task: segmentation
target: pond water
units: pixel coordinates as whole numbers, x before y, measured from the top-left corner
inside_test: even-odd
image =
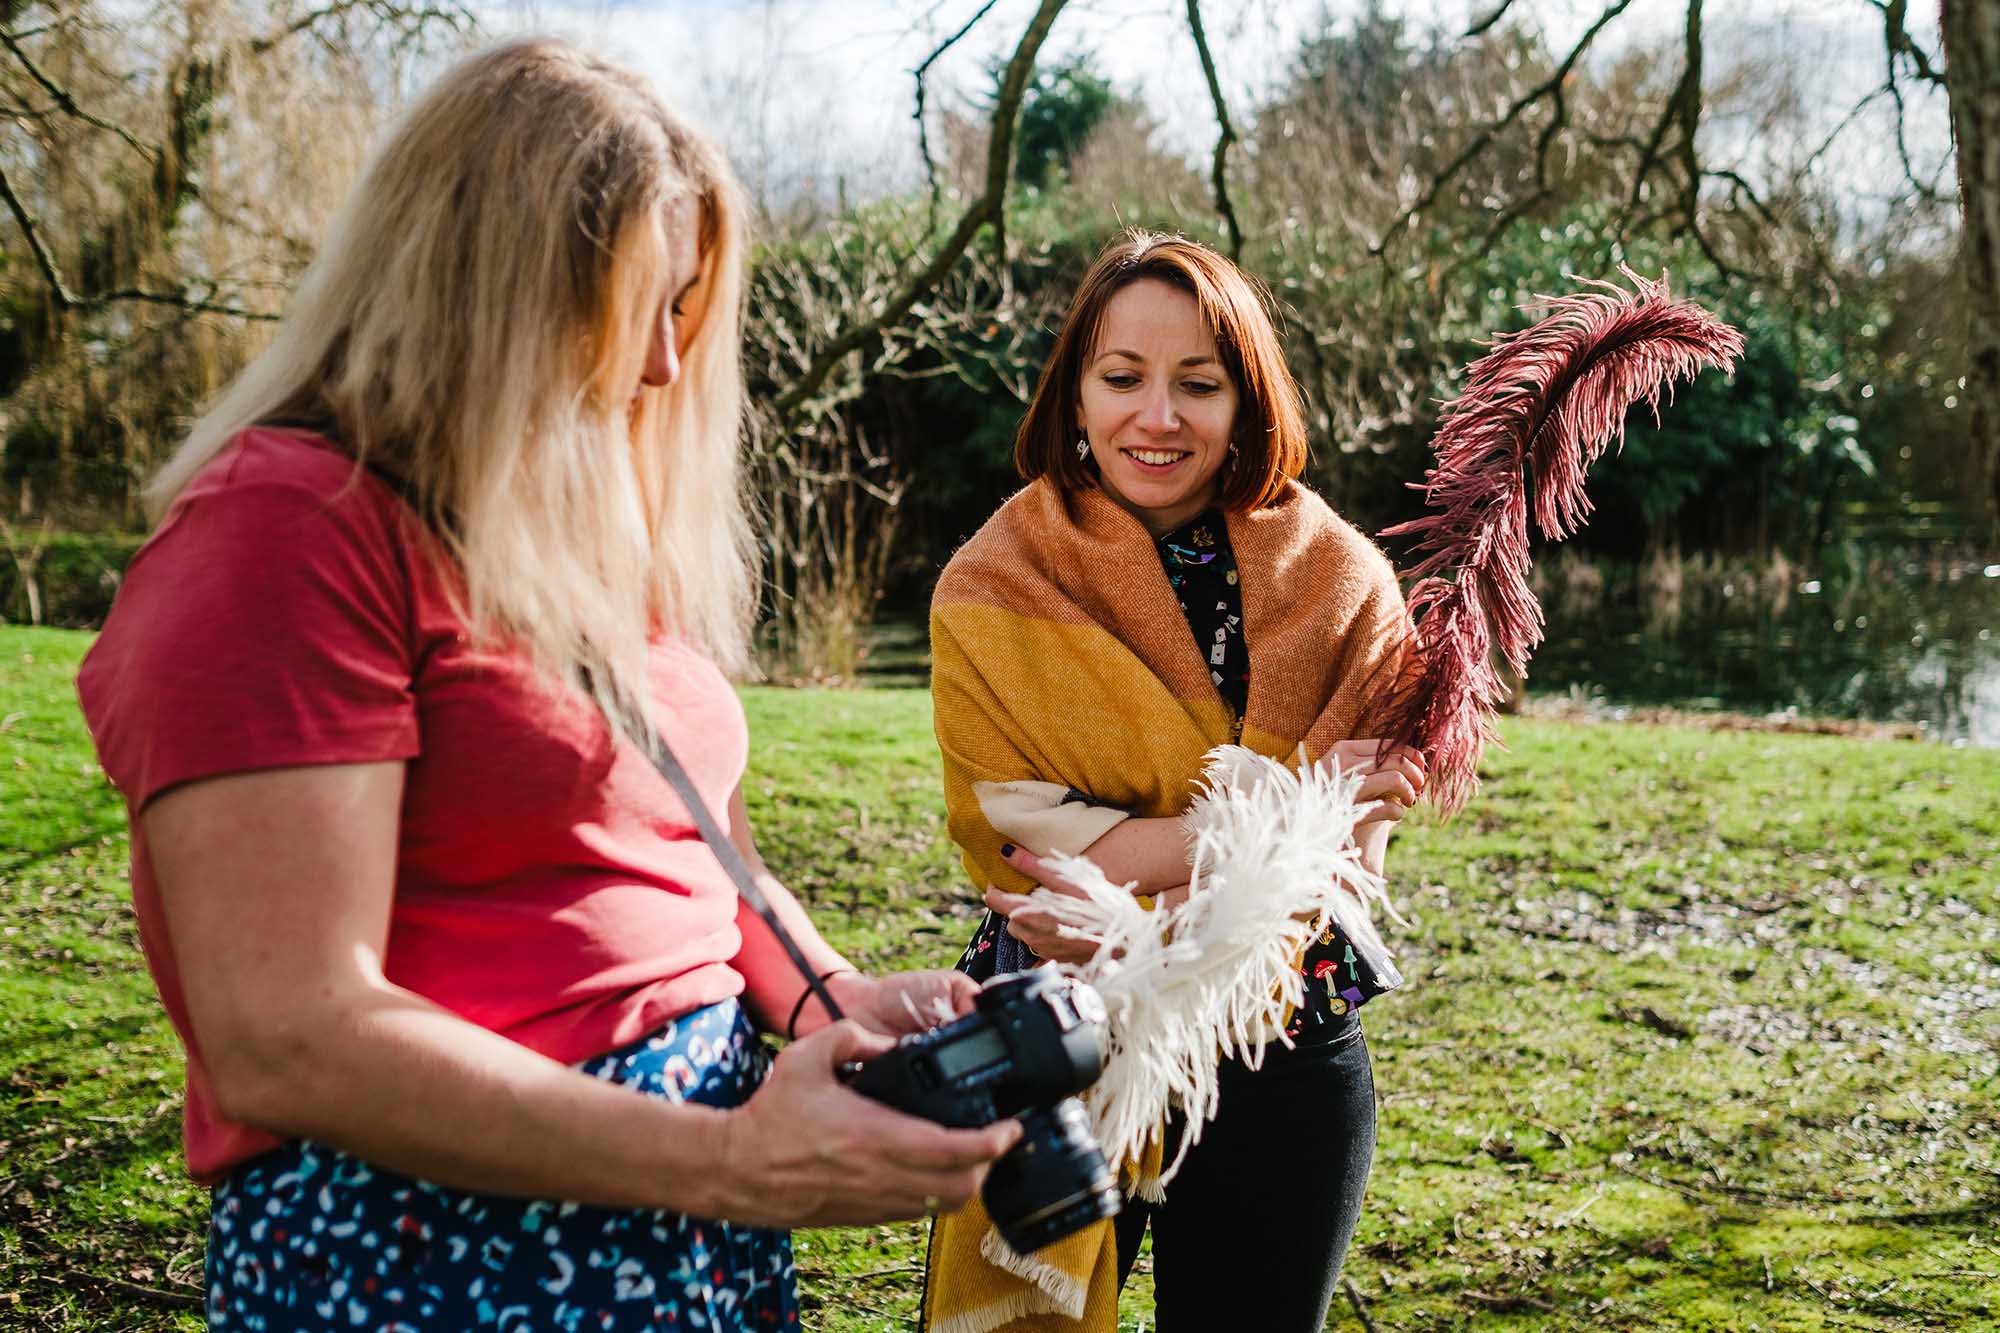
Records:
[[[1530,694],[1576,689],[1600,694],[1611,703],[1766,713],[1794,710],[1801,715],[1915,723],[1945,742],[2000,747],[2000,564],[1939,558],[1875,557],[1844,577],[1813,574],[1781,563],[1760,571],[1691,561],[1657,564],[1620,578],[1579,562],[1555,561],[1538,580],[1548,619],[1547,637],[1530,664]]]
[[[1778,562],[1760,569],[1692,559],[1618,571],[1539,552],[1535,579],[1548,621],[1545,641],[1530,663],[1530,696],[1580,692],[1609,704],[1853,719],[1910,723],[1946,742],[2000,748],[2000,565],[1981,560],[1880,556],[1855,562],[1855,571],[1840,577]],[[897,619],[876,625],[859,679],[870,684],[923,688],[929,665],[924,625]]]

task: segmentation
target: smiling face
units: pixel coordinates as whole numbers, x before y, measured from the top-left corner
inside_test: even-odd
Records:
[[[1193,518],[1215,500],[1218,475],[1226,462],[1238,405],[1238,391],[1219,358],[1215,341],[1192,295],[1158,279],[1144,278],[1123,287],[1108,302],[1095,344],[1086,357],[1079,387],[1078,424],[1087,438],[1104,490],[1158,537]]]

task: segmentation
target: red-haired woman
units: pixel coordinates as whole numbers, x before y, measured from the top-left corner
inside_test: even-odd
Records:
[[[1185,239],[1133,232],[1107,248],[1081,283],[1016,440],[1015,460],[1027,483],[948,564],[933,600],[934,699],[952,835],[990,910],[962,965],[977,975],[1088,955],[1091,945],[1061,938],[1023,896],[1039,883],[1060,887],[1037,858],[1056,851],[1089,855],[1113,881],[1171,902],[1186,893],[1190,853],[1180,820],[1208,750],[1233,741],[1276,758],[1337,756],[1346,768],[1375,759],[1370,723],[1401,670],[1407,623],[1395,573],[1378,549],[1296,481],[1307,455],[1299,400],[1262,290],[1223,256]],[[1119,1219],[1022,1258],[991,1242],[977,1203],[939,1222],[924,1315],[932,1330],[1115,1329],[1117,1293],[1151,1222],[1160,1330],[1234,1327],[1277,1333],[1320,1329],[1358,1214],[1374,1145],[1373,1081],[1355,1007],[1384,986],[1331,931],[1304,958],[1307,1002],[1260,1068],[1225,1067],[1219,1111],[1162,1196],[1155,1165],[1140,1164],[1136,1193]],[[1358,830],[1365,862],[1379,873],[1389,832],[1423,787],[1421,762],[1400,752],[1366,776],[1360,798],[1380,801]]]

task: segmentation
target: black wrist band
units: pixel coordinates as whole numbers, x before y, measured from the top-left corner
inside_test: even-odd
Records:
[[[785,1031],[787,1040],[796,1039],[796,1026],[808,1001],[814,994],[813,987],[807,987],[801,994],[789,1018]],[[845,973],[859,974],[857,970],[850,967],[839,967],[820,974],[818,980],[822,985],[833,976]]]

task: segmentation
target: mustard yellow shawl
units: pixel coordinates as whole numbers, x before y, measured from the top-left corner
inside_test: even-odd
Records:
[[[1319,757],[1336,741],[1365,735],[1371,709],[1386,698],[1401,666],[1408,625],[1393,568],[1368,540],[1295,482],[1268,508],[1226,516],[1228,539],[1236,557],[1251,671],[1240,739],[1144,526],[1103,492],[1089,489],[1064,498],[1044,479],[1015,494],[945,567],[932,602],[933,697],[950,831],[976,893],[990,885],[1025,893],[1033,885],[1000,860],[1000,845],[1013,840],[1039,853],[1078,852],[1126,816],[1175,816],[1186,810],[1206,752],[1232,740],[1273,758]],[[933,1333],[1115,1333],[1117,1288],[1115,1241],[1108,1221],[1027,1257],[1005,1250],[976,1201],[936,1225],[928,1266],[923,1326]],[[1147,1194],[1157,1155],[1127,1179]],[[1065,800],[1077,792],[1103,805]]]

